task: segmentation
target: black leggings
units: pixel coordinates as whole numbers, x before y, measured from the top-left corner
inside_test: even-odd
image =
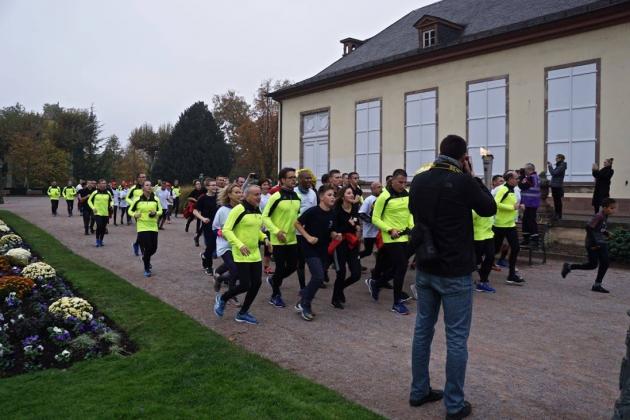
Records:
[[[143,231],[138,233],[137,241],[140,247],[142,254],[142,258],[144,265],[145,272],[146,271],[150,270],[150,266],[151,256],[155,254],[157,250],[158,244],[158,232],[152,231]]]
[[[117,224],[117,220],[118,206],[114,206],[113,209],[113,220],[115,226]],[[124,211],[121,207],[121,212],[125,212]]]
[[[537,207],[526,207],[523,214],[522,225],[523,234],[538,235],[537,214]]]
[[[59,200],[52,200],[51,198],[51,210],[53,215],[57,215],[57,211],[59,203]]]
[[[609,260],[608,245],[602,245],[594,250],[587,246],[588,262],[583,264],[570,264],[570,270],[593,270],[598,268],[597,277],[594,283],[601,284],[609,266]]]
[[[346,241],[344,241],[334,250],[333,259],[335,265],[336,275],[332,297],[332,301],[345,301],[344,296],[344,289],[358,281],[360,279],[361,269],[358,247],[350,249]],[[346,279],[346,264],[350,271],[350,276]]]
[[[96,222],[96,240],[101,242],[104,238],[105,233],[107,224],[108,222],[108,216],[100,216],[97,215],[93,216]]]
[[[371,255],[373,253],[373,249],[376,241],[376,238],[365,238],[363,239],[364,245],[364,250],[359,254],[361,259]]]
[[[132,223],[131,222],[131,217],[127,212],[128,208],[126,207],[119,207],[121,212],[120,216],[120,224],[123,224],[125,215],[126,215],[127,223],[128,224]]]
[[[408,243],[397,242],[399,243],[386,243],[379,249],[377,262],[373,272],[375,281],[374,286],[380,288],[386,285],[390,277],[393,277],[394,283],[393,291],[394,293],[394,303],[400,303],[402,296],[402,289],[410,255]]]
[[[178,216],[179,210],[179,204],[180,202],[179,197],[175,197],[173,200],[173,210],[175,218],[179,217]]]
[[[281,295],[280,287],[282,286],[283,280],[292,274],[297,269],[298,253],[297,243],[292,245],[277,245],[273,247],[273,254],[275,258],[275,272],[272,277],[272,281],[273,297]]]
[[[509,275],[514,275],[515,273],[516,263],[520,247],[518,239],[518,235],[516,227],[503,228],[494,226],[493,229],[495,236],[495,253],[500,251],[504,239],[506,239],[510,247],[509,264]]]
[[[90,229],[92,225],[92,212],[88,205],[84,204],[83,207],[82,215],[84,224],[85,234],[88,234]]]
[[[305,274],[305,270],[306,262],[303,250],[303,248],[307,242],[301,235],[297,235],[298,247],[297,253],[298,251],[297,273],[300,289],[301,290],[306,287]]]
[[[73,211],[74,204],[74,200],[66,200],[68,213],[70,215],[72,215]]]
[[[476,257],[476,263],[479,267],[478,271],[480,278],[480,282],[488,282],[488,278],[492,268],[494,260],[495,247],[494,238],[484,240],[480,241],[474,241]]]
[[[235,264],[237,268],[239,281],[238,287],[232,281],[228,291],[221,295],[221,301],[226,302],[237,295],[247,292],[242,306],[239,312],[242,315],[247,313],[251,305],[256,297],[261,285],[262,267],[261,261],[256,262],[236,262]]]
[[[562,218],[563,210],[563,204],[562,200],[564,195],[564,191],[562,187],[553,187],[551,188],[554,205],[554,212],[556,217],[560,219]]]

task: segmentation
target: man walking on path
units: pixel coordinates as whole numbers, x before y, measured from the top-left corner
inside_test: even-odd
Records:
[[[67,205],[68,217],[72,216],[74,204],[74,200],[77,194],[77,191],[73,184],[72,180],[69,180],[66,187],[64,187],[62,191],[62,195],[65,200]]]
[[[562,199],[564,195],[564,191],[563,186],[565,174],[567,168],[567,164],[565,161],[565,156],[561,153],[556,156],[556,166],[554,169],[550,161],[547,163],[548,167],[548,171],[551,176],[550,184],[554,205],[554,215],[557,220],[562,219],[563,206]]]
[[[300,209],[299,214],[300,216],[306,212],[310,208],[317,206],[318,202],[317,193],[311,187],[313,181],[310,169],[303,169],[298,172],[298,184],[294,189],[300,200]],[[305,259],[301,242],[305,241],[298,229],[296,233],[298,248],[298,259],[297,272],[300,290],[305,288]]]
[[[436,251],[431,259],[426,252],[417,253],[418,267],[416,274],[417,304],[417,315],[412,348],[412,380],[410,398],[410,405],[417,406],[444,398],[448,419],[460,419],[472,414],[471,404],[464,400],[464,385],[468,355],[467,344],[471,324],[473,284],[471,274],[475,269],[475,264],[471,210],[475,211],[480,217],[488,217],[496,214],[496,204],[481,180],[473,176],[465,139],[455,135],[449,135],[440,143],[440,154],[430,169],[415,176],[411,185],[409,207],[418,231],[431,233],[432,241]],[[429,371],[430,352],[434,331],[441,305],[443,305],[447,345],[446,382],[444,392],[431,389]],[[427,235],[419,239],[414,231],[414,245],[418,245],[418,250],[427,249]]]
[[[296,270],[298,257],[297,242],[294,224],[298,217],[301,203],[298,195],[294,190],[296,183],[296,173],[294,168],[283,168],[279,173],[280,190],[272,195],[266,205],[263,214],[263,223],[270,233],[276,267],[275,273],[266,279],[272,288],[272,294],[269,303],[278,308],[282,308],[286,306],[282,298],[280,288],[284,279],[291,275]]]
[[[79,200],[82,210],[82,215],[84,226],[85,231],[84,235],[89,235],[94,232],[93,225],[93,215],[92,211],[87,202],[88,199],[92,193],[94,191],[95,187],[92,181],[88,180],[85,187],[78,191]]]
[[[409,311],[404,304],[402,290],[408,263],[409,254],[408,250],[409,234],[414,225],[409,209],[409,194],[406,190],[407,174],[403,169],[395,169],[391,181],[375,202],[372,218],[372,223],[380,229],[383,240],[383,245],[379,250],[379,255],[373,272],[375,278],[367,279],[366,283],[373,299],[378,300],[380,289],[386,286],[389,279],[393,277],[393,288],[394,300],[391,311],[401,315],[408,315]]]
[[[59,201],[61,194],[61,190],[56,181],[52,181],[52,182],[47,191],[47,194],[51,201],[51,208],[53,216],[57,216],[57,212]]]

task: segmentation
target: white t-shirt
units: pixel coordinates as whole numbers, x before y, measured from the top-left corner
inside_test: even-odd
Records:
[[[270,192],[266,194],[261,194],[261,200],[259,206],[260,211],[263,212],[266,205],[271,196]]]
[[[232,209],[231,207],[223,206],[217,210],[214,219],[212,223],[212,228],[214,231],[221,230],[227,220],[229,214]],[[227,251],[231,251],[231,247],[228,241],[221,236],[217,236],[216,243],[216,252],[219,257],[226,253]]]
[[[166,189],[164,189],[164,190],[160,188],[155,194],[157,195],[160,200],[160,204],[165,211],[168,207],[168,200],[170,196],[170,192]]]
[[[359,209],[359,213],[367,214],[371,217],[373,209],[374,204],[378,197],[371,195],[366,198]],[[363,221],[363,238],[376,238],[379,230],[374,224]]]
[[[119,200],[117,205],[122,208],[124,208],[128,207],[128,204],[125,199],[128,193],[128,188],[126,188],[119,191]]]

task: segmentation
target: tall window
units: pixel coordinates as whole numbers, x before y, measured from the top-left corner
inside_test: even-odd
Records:
[[[309,168],[315,172],[316,176],[320,176],[328,171],[329,123],[329,111],[318,112],[302,115],[302,167]]]
[[[591,169],[592,163],[596,161],[596,148],[598,139],[597,120],[597,112],[598,108],[597,95],[598,88],[597,79],[597,63],[583,65],[551,70],[547,72],[546,82],[547,92],[547,107],[546,111],[547,125],[547,156],[549,161],[553,161],[556,154],[560,153],[565,155],[567,163],[567,171],[565,175],[565,181],[574,182],[592,182]]]
[[[507,78],[477,82],[468,84],[468,132],[469,154],[473,161],[473,166],[478,172],[483,168],[481,156],[482,148],[489,150],[494,157],[493,166],[493,174],[503,173],[506,169],[507,143]]]
[[[423,48],[425,48],[433,46],[436,44],[436,31],[435,29],[431,29],[422,32],[423,42]]]
[[[355,169],[360,175],[362,180],[371,181],[375,181],[380,180],[381,152],[381,100],[374,100],[374,101],[358,103],[356,106],[356,122],[355,145]]]
[[[422,92],[407,94],[405,98],[405,154],[406,170],[411,178],[422,165],[435,161],[436,156],[437,120],[437,90],[434,89]]]

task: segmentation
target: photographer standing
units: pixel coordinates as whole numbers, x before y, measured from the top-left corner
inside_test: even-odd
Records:
[[[599,169],[597,164],[593,164],[592,170],[592,174],[595,179],[595,187],[593,195],[592,204],[596,215],[598,213],[602,202],[604,198],[610,198],[610,187],[611,179],[614,173],[612,168],[613,158],[608,159],[604,160],[604,164],[603,168]]]
[[[472,300],[473,288],[472,273],[475,269],[475,261],[471,209],[483,218],[496,214],[496,202],[481,180],[473,176],[466,140],[458,136],[449,134],[440,144],[440,154],[430,169],[415,176],[410,189],[409,208],[416,226],[412,239],[418,250],[427,247],[427,236],[419,239],[416,230],[430,233],[436,253],[428,262],[422,253],[417,253],[418,266],[415,283],[418,295],[417,314],[412,350],[412,381],[409,405],[418,406],[444,398],[448,418],[464,418],[472,413],[471,404],[464,400],[464,385],[468,355],[467,344],[472,316]],[[430,388],[429,365],[431,344],[441,305],[443,305],[447,345],[446,382],[444,392]]]
[[[564,191],[563,186],[565,174],[567,168],[567,164],[565,161],[565,156],[562,154],[557,154],[555,159],[556,163],[556,167],[554,169],[551,162],[547,162],[548,167],[548,171],[551,176],[550,184],[554,205],[554,212],[555,218],[559,220],[562,219],[562,214],[563,206],[562,199],[564,195]]]
[[[533,163],[526,163],[525,168],[520,170],[520,177],[518,185],[521,190],[521,195],[522,203],[525,207],[522,222],[522,226],[523,238],[522,245],[527,247],[531,243],[534,248],[538,246],[539,237],[538,235],[537,212],[540,202],[541,197],[540,188],[540,181]]]

